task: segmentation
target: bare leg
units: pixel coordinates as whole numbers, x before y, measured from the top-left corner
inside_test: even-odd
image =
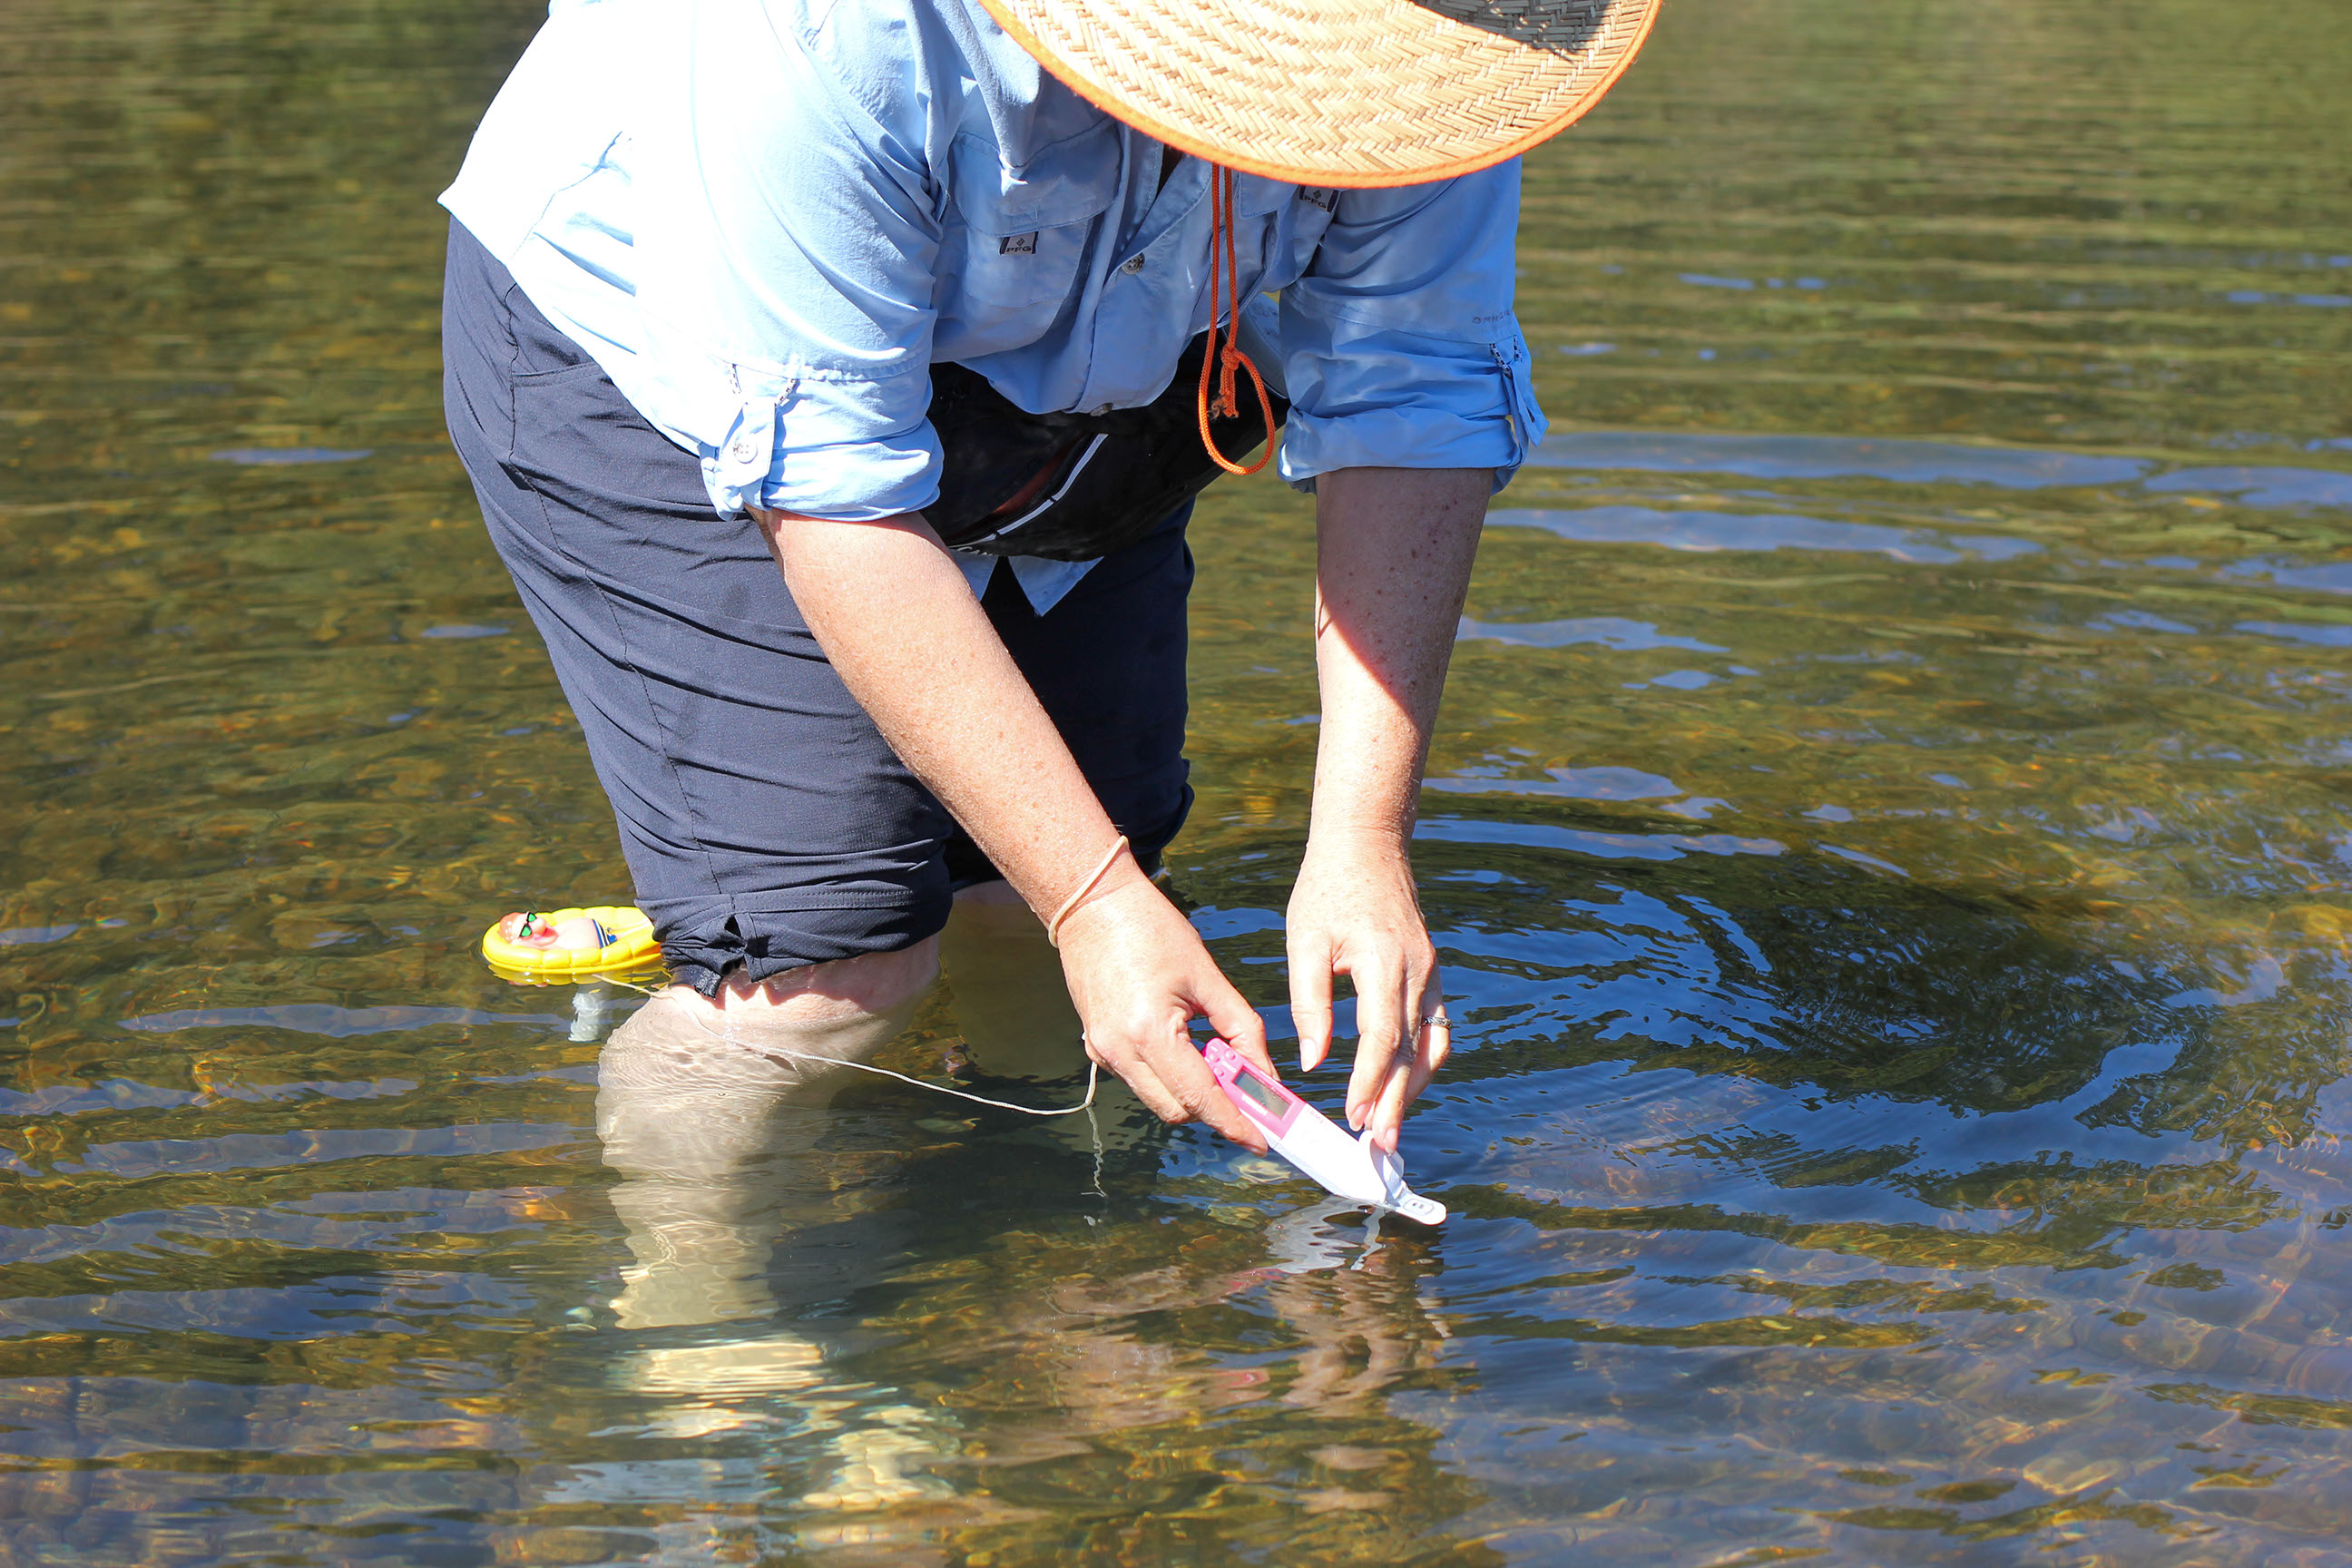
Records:
[[[828,1219],[838,1214],[806,1159],[823,1128],[822,1105],[852,1074],[809,1058],[865,1061],[905,1026],[938,973],[935,939],[905,951],[810,966],[758,984],[728,984],[714,1000],[684,987],[667,987],[614,1032],[599,1060],[598,1127],[606,1162],[625,1176],[612,1195],[634,1258],[613,1306],[624,1328],[637,1329],[771,1318],[780,1310],[767,1276],[775,1244],[795,1227],[794,1194],[805,1194]],[[628,1381],[639,1392],[676,1399],[657,1418],[681,1437],[728,1429],[744,1421],[736,1401],[817,1387],[826,1380],[820,1347],[787,1328],[733,1342],[653,1347],[631,1359]],[[914,1406],[880,1406],[830,1440],[841,1472],[806,1500],[818,1506],[866,1508],[940,1494],[940,1484],[907,1468],[915,1458],[937,1456],[942,1442]]]
[[[1083,1028],[1070,1000],[1056,952],[1047,942],[1041,922],[1007,884],[995,880],[959,891],[939,950],[948,979],[957,1024],[974,1064],[991,1076],[1051,1079],[1084,1069]]]
[[[940,957],[956,1022],[974,1066],[993,1077],[1055,1080],[1086,1069],[1084,1029],[1070,1000],[1056,952],[1045,938],[1042,922],[1005,883],[995,880],[958,892],[948,926],[940,937]],[[1046,1135],[1100,1159],[1107,1149],[1132,1147],[1156,1123],[1126,1085],[1106,1072],[1096,1089],[1096,1103],[1084,1117],[1055,1118],[1041,1124]]]
[[[681,985],[666,988],[613,1033],[599,1059],[598,1131],[606,1163],[626,1177],[612,1194],[635,1259],[614,1308],[627,1329],[766,1317],[778,1308],[765,1282],[766,1264],[783,1221],[776,1210],[791,1178],[782,1169],[816,1132],[816,1119],[790,1113],[788,1106],[820,1106],[850,1074],[809,1058],[865,1060],[903,1028],[937,973],[937,942],[930,940],[904,951],[808,966],[756,984],[730,984],[712,1000]]]

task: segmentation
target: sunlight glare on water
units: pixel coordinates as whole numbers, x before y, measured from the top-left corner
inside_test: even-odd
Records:
[[[1460,1053],[1406,1126],[1409,1173],[1454,1216],[1438,1232],[1367,1221],[1289,1173],[1133,1108],[1041,1123],[876,1082],[761,1120],[670,1085],[607,1082],[564,994],[499,983],[473,950],[498,912],[625,896],[609,812],[438,425],[438,190],[539,10],[440,2],[87,8],[32,0],[0,58],[0,1562],[35,1563],[1919,1563],[2313,1564],[2345,1562],[2352,1450],[2346,880],[2352,876],[2352,138],[2341,111],[2352,28],[2321,0],[2220,17],[2176,0],[2085,6],[1679,0],[1609,102],[1527,163],[1520,306],[1553,430],[1494,511],[1465,619],[1416,841]],[[1287,1043],[1280,913],[1304,837],[1315,725],[1307,503],[1267,479],[1213,489],[1194,523],[1194,818],[1170,863],[1202,932]],[[884,1063],[1041,1104],[1077,1087],[990,1079],[943,997]]]

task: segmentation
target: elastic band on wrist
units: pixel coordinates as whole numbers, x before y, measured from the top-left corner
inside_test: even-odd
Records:
[[[1077,888],[1060,906],[1046,923],[1046,933],[1050,946],[1058,947],[1058,931],[1066,919],[1129,847],[1129,840],[1123,834],[1115,839],[1107,854]]]

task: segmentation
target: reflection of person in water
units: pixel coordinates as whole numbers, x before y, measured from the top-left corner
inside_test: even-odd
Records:
[[[871,1053],[927,985],[955,897],[1026,909],[1052,934],[1090,1054],[1168,1121],[1201,1119],[1254,1148],[1263,1141],[1215,1087],[1185,1029],[1199,1016],[1263,1064],[1264,1026],[1152,877],[1184,816],[1185,520],[1196,492],[1282,428],[1280,472],[1317,494],[1320,752],[1312,827],[1288,910],[1291,1003],[1309,1069],[1328,1049],[1335,976],[1356,991],[1359,1038],[1347,1115],[1386,1147],[1444,1052],[1423,1033],[1442,995],[1408,852],[1421,771],[1486,503],[1542,432],[1513,297],[1518,153],[1596,102],[1641,42],[1653,0],[1527,0],[1499,22],[1483,5],[1334,0],[1302,10],[1156,0],[611,0],[558,5],[488,114],[452,189],[445,343],[449,424],[500,553],[549,648],[620,826],[636,893],[677,981],[631,1027],[689,1055],[721,1032],[835,1058]]]

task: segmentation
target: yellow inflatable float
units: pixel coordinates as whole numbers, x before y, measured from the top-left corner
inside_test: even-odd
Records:
[[[659,969],[662,957],[650,919],[634,907],[600,906],[507,915],[488,928],[481,940],[481,953],[495,973],[519,985],[570,984],[649,973]]]

